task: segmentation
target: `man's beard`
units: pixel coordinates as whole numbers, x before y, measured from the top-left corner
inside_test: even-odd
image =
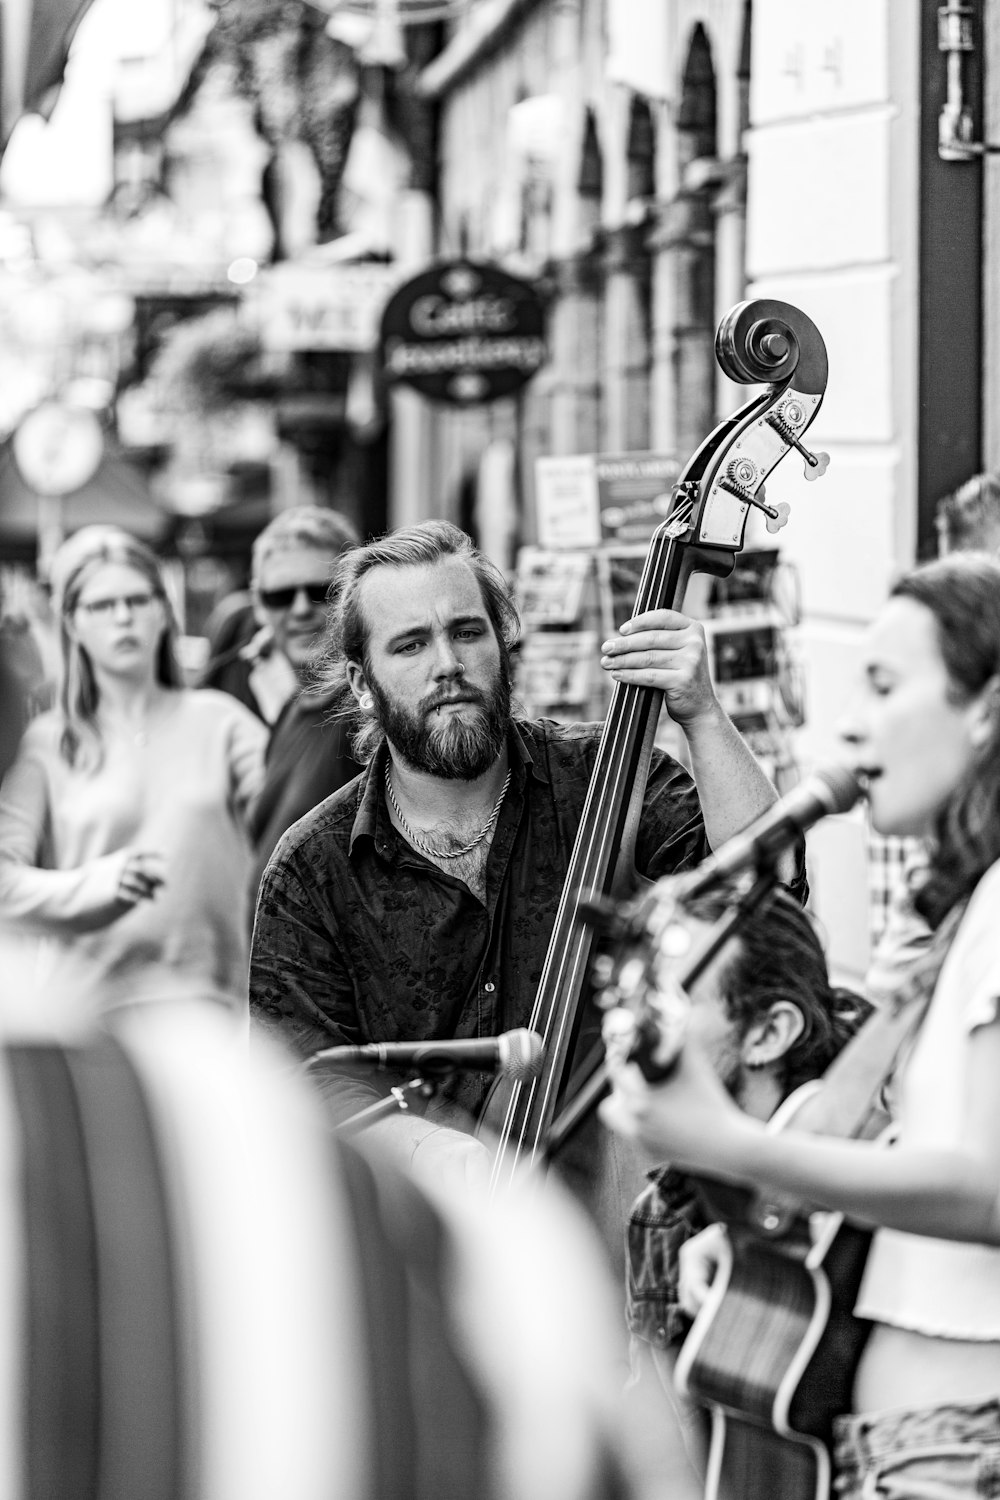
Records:
[[[486,694],[461,682],[451,692],[436,690],[414,712],[395,699],[368,673],[367,684],[373,699],[376,718],[383,732],[406,763],[414,769],[446,779],[474,780],[490,769],[500,754],[510,721],[511,691],[508,674],[502,663],[492,686]],[[476,709],[472,719],[449,713],[443,717],[433,712],[439,705],[459,698]]]

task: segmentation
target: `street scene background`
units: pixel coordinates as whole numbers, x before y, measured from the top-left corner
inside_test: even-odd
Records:
[[[281,510],[310,503],[342,512],[364,538],[428,516],[457,521],[516,582],[526,621],[516,686],[528,711],[568,719],[603,715],[596,663],[597,639],[629,613],[646,541],[676,475],[714,426],[754,393],[721,371],[714,348],[717,325],[742,300],[775,299],[803,310],[830,354],[827,393],[807,440],[831,460],[816,484],[793,453],[767,482],[768,501],[789,506],[788,525],[773,533],[754,512],[732,580],[695,580],[687,606],[706,621],[720,697],[782,790],[832,754],[863,630],[899,569],[936,552],[935,505],[973,474],[1000,465],[1000,161],[1000,5],[896,0],[382,0],[61,0],[59,6],[4,0],[0,186],[0,570],[6,627],[49,672],[54,664],[47,568],[62,541],[89,523],[115,522],[153,545],[171,580],[191,680],[205,663],[212,610],[247,583],[252,539]],[[811,897],[839,973],[863,974],[874,934],[864,811],[828,819],[809,835]]]

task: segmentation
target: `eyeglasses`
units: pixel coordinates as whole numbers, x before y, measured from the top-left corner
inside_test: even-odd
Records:
[[[324,582],[314,582],[288,586],[269,590],[259,589],[259,601],[267,608],[276,610],[287,609],[292,605],[299,593],[304,593],[311,604],[318,605],[327,603],[329,584]]]
[[[137,592],[128,594],[113,596],[86,601],[78,601],[77,608],[92,616],[100,618],[111,618],[119,607],[124,607],[130,614],[143,612],[151,607],[158,596],[151,592]]]

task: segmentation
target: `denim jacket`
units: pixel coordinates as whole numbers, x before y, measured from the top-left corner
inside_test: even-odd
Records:
[[[672,1168],[662,1167],[649,1172],[649,1183],[633,1204],[627,1229],[626,1286],[626,1318],[630,1333],[659,1348],[672,1348],[682,1343],[691,1325],[678,1300],[678,1256],[681,1245],[706,1224],[690,1179]]]

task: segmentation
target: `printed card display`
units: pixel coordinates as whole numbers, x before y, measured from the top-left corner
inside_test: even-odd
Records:
[[[529,713],[545,712],[558,707],[571,707],[585,704],[590,696],[598,655],[598,634],[594,631],[567,632],[554,630],[540,630],[525,638],[519,653],[516,677],[516,693]]]
[[[580,613],[584,585],[592,566],[591,554],[584,552],[554,552],[532,547],[525,547],[519,552],[515,585],[518,605],[525,628],[535,629],[541,626],[571,624],[577,619]]]

